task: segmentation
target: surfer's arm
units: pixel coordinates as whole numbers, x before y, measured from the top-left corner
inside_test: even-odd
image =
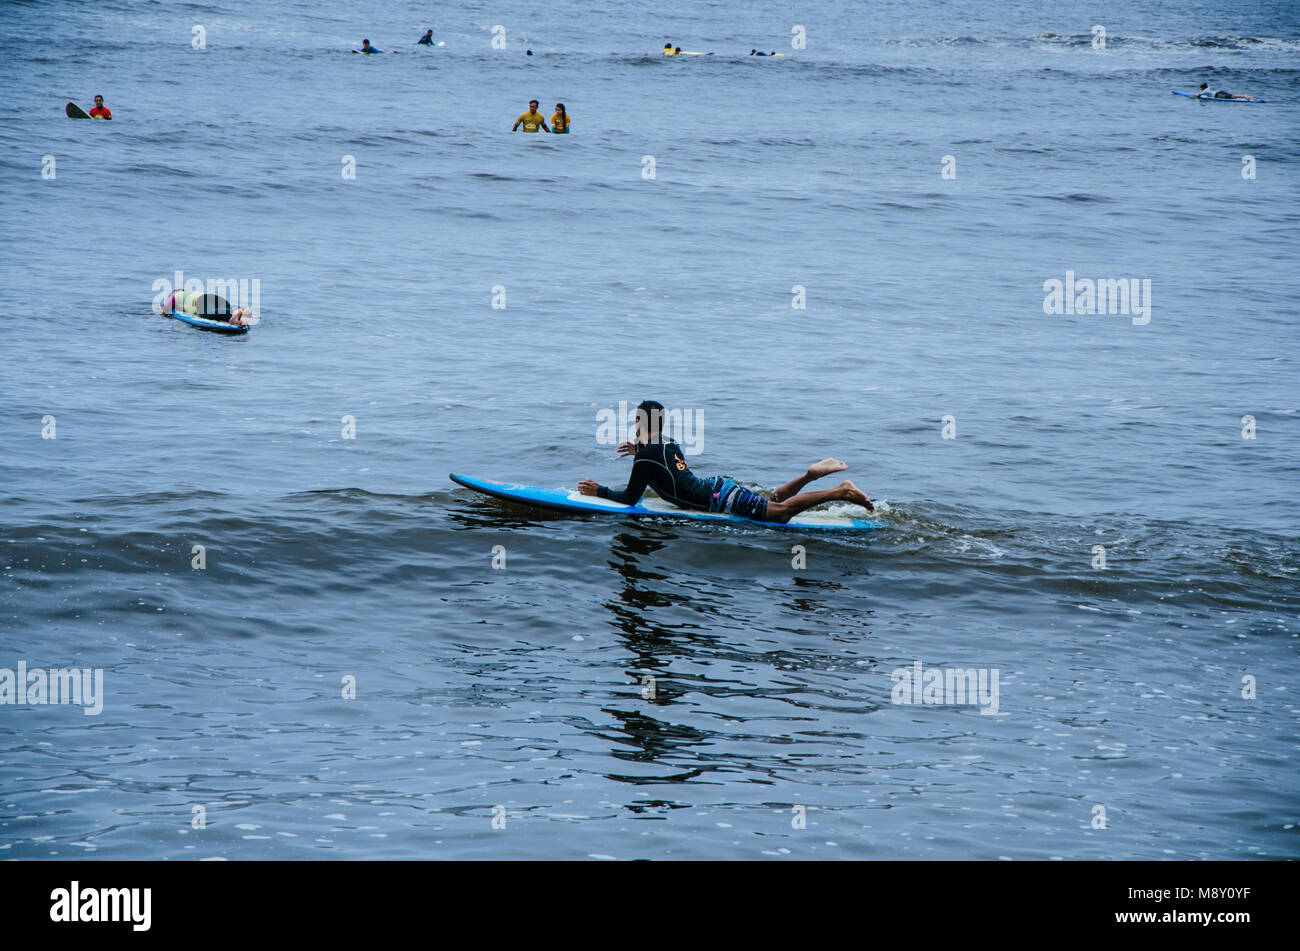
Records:
[[[628,488],[621,492],[617,492],[606,486],[599,485],[595,494],[599,497],[622,504],[631,505],[639,501],[644,492],[644,484],[639,491],[634,491],[630,483]]]
[[[633,466],[627,487],[623,491],[619,492],[602,485],[597,485],[595,493],[583,493],[592,494],[623,504],[631,505],[639,501],[649,483],[648,475],[651,470],[651,463],[637,462]]]

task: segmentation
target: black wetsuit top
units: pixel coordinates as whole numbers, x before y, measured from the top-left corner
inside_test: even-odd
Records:
[[[420,45],[432,45],[433,41],[431,35],[424,35],[416,42]]]
[[[228,321],[233,312],[230,304],[222,297],[212,294],[206,294],[195,301],[195,309],[198,316],[211,320]]]
[[[597,496],[624,504],[635,504],[643,495],[647,487],[652,487],[660,497],[680,507],[708,511],[711,498],[716,488],[717,478],[701,478],[690,472],[678,443],[670,441],[653,443],[640,447],[635,456],[627,488],[621,492],[614,491],[603,485],[598,488]]]

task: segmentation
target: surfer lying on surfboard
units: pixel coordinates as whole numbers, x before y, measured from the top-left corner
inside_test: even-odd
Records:
[[[684,508],[712,512],[725,512],[758,521],[785,523],[802,511],[827,501],[848,501],[874,511],[872,500],[848,480],[832,489],[803,493],[799,492],[808,482],[847,468],[845,463],[829,458],[810,466],[804,474],[777,489],[769,500],[723,476],[702,478],[690,472],[678,443],[661,435],[664,407],[656,401],[645,401],[638,406],[636,417],[636,441],[621,443],[617,448],[619,455],[635,457],[627,488],[620,493],[588,479],[578,482],[578,492],[630,505],[638,502],[648,486],[663,499]]]
[[[241,326],[249,325],[252,311],[248,308],[234,308],[223,298],[218,295],[198,292],[186,292],[179,290],[174,292],[163,303],[159,312],[163,314],[170,314],[175,311],[210,320]]]
[[[1202,83],[1196,95],[1199,98],[1235,99],[1253,101],[1256,97],[1243,94],[1232,94],[1222,90],[1215,90],[1210,88],[1208,83]]]

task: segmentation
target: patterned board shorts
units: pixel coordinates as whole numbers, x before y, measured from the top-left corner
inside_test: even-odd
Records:
[[[762,521],[766,520],[767,499],[737,484],[728,477],[716,477],[714,490],[710,497],[709,512],[734,514],[744,518]]]

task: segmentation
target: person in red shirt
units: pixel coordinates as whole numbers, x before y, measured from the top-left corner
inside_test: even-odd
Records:
[[[111,120],[112,116],[110,110],[104,106],[102,95],[96,95],[94,98],[95,107],[87,114],[92,118]]]

